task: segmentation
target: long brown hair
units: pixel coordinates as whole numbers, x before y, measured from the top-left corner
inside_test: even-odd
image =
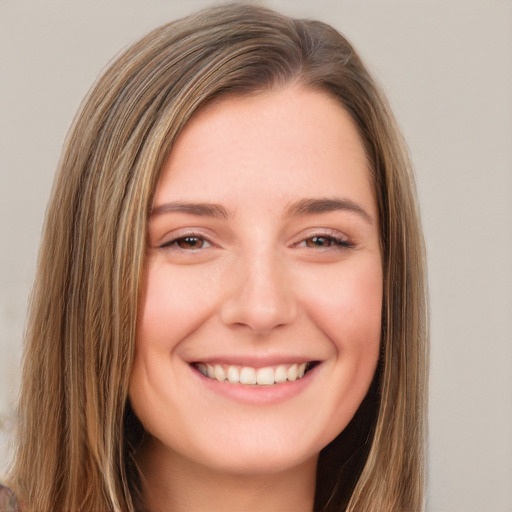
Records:
[[[427,345],[426,301],[423,242],[418,217],[412,171],[396,123],[382,95],[351,45],[335,30],[322,22],[292,19],[261,7],[236,4],[213,8],[156,29],[121,55],[97,82],[82,105],[68,136],[48,209],[28,323],[19,412],[19,442],[10,481],[29,511],[133,511],[138,509],[138,480],[133,457],[142,428],[129,407],[128,386],[134,350],[138,297],[145,250],[148,213],[159,172],[183,126],[199,108],[225,94],[255,94],[296,82],[328,92],[340,101],[354,119],[366,149],[377,196],[385,282],[382,325],[382,357],[370,391],[350,425],[320,454],[315,510],[371,512],[412,512],[422,509]]]

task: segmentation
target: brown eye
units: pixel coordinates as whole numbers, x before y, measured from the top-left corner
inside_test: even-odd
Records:
[[[177,237],[166,242],[161,245],[160,248],[170,251],[185,251],[190,252],[199,251],[211,247],[212,245],[208,240],[201,235],[196,235],[191,233],[187,235]]]
[[[205,240],[199,237],[195,236],[188,236],[177,239],[175,242],[178,247],[185,250],[197,250],[203,248],[205,244]]]
[[[335,242],[331,237],[321,236],[314,236],[305,240],[306,246],[310,248],[322,248],[331,247]]]
[[[345,239],[330,235],[324,234],[311,236],[305,239],[299,244],[304,247],[314,249],[322,249],[341,250],[353,247],[353,245]]]

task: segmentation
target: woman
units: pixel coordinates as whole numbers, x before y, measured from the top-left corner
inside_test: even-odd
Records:
[[[121,56],[95,85],[82,107],[68,137],[47,216],[29,322],[19,415],[19,444],[10,482],[24,511],[115,510],[289,510],[412,511],[422,509],[426,357],[426,335],[423,243],[416,209],[412,172],[391,112],[353,48],[332,28],[319,22],[294,20],[259,7],[235,5],[210,9],[153,31]]]

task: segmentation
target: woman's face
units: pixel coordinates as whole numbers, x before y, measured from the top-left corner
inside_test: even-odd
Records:
[[[382,275],[377,206],[364,149],[351,118],[335,99],[321,92],[296,86],[250,97],[228,97],[202,110],[190,121],[178,139],[161,173],[149,224],[149,240],[130,393],[131,405],[151,437],[152,447],[172,460],[238,474],[258,474],[288,469],[311,460],[348,424],[369,388],[378,361],[381,326]]]

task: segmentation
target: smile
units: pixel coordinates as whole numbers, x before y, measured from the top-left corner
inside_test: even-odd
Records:
[[[311,362],[283,364],[258,368],[247,366],[213,364],[199,362],[193,365],[201,374],[208,378],[227,383],[257,386],[269,386],[286,382],[293,382],[303,377],[315,364]]]

